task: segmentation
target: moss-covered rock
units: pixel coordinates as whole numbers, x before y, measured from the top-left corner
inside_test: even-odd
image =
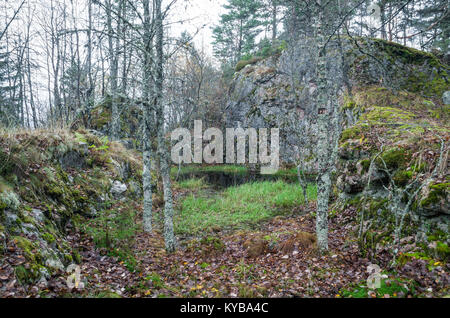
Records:
[[[117,101],[121,110],[120,125],[121,129],[120,133],[122,138],[132,138],[137,141],[139,140],[138,134],[140,119],[142,116],[142,109],[132,100],[130,100],[120,97]],[[112,108],[112,96],[106,96],[101,102],[92,109],[90,116],[90,120],[89,127],[105,134],[109,134],[111,120]]]
[[[450,183],[446,182],[432,182],[423,188],[421,195],[421,200],[420,200],[417,208],[420,214],[426,215],[449,214],[450,208]]]
[[[12,160],[11,167],[2,171],[0,178],[0,241],[2,257],[8,257],[11,252],[23,255],[26,262],[15,267],[16,278],[24,285],[34,284],[42,278],[47,279],[73,262],[79,263],[83,260],[78,251],[74,250],[66,239],[67,230],[76,227],[80,228],[86,222],[86,218],[95,218],[104,209],[109,208],[114,200],[109,193],[112,181],[119,178],[125,182],[134,182],[134,188],[140,188],[142,171],[141,157],[133,150],[127,149],[121,144],[109,142],[105,137],[94,135],[91,131],[80,130],[76,133],[61,131],[57,134],[51,131],[19,132],[14,134],[0,135],[0,145],[9,145],[8,160]],[[136,220],[128,220],[126,231],[131,228]],[[92,160],[91,167],[86,164],[88,159]],[[127,193],[125,200],[130,200]],[[135,189],[135,196],[139,191]]]

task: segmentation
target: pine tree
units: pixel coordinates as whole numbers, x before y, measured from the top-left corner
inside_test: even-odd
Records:
[[[255,40],[262,30],[261,26],[264,25],[262,9],[263,5],[262,0],[228,0],[228,4],[224,5],[224,8],[227,9],[227,13],[222,15],[218,26],[213,29],[214,43],[214,55],[227,64],[232,64],[237,62],[244,57],[249,55],[255,50]]]
[[[423,46],[424,48],[431,47],[439,49],[445,54],[450,54],[450,1],[446,0],[424,0],[419,3],[417,13],[417,18],[413,20],[413,25],[420,31],[428,33]]]

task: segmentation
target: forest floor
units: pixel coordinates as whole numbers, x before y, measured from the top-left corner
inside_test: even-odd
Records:
[[[81,279],[85,288],[68,290],[66,276],[53,276],[44,288],[32,288],[27,291],[27,295],[43,297],[215,297],[425,297],[448,296],[448,265],[431,267],[424,260],[415,260],[402,267],[390,267],[391,255],[389,251],[369,257],[362,257],[357,242],[354,238],[356,211],[352,207],[331,217],[329,225],[329,254],[318,255],[315,245],[315,202],[293,207],[289,212],[268,217],[264,215],[243,227],[229,226],[213,227],[211,231],[197,227],[199,220],[193,217],[194,222],[178,229],[179,247],[175,253],[169,254],[165,253],[161,224],[156,221],[154,233],[150,234],[137,231],[129,254],[133,257],[123,257],[118,249],[114,256],[106,248],[99,248],[88,234],[75,230],[67,237],[72,246],[81,252]],[[186,208],[183,204],[194,196],[214,211],[213,202],[220,202],[220,206],[230,207],[226,197],[229,190],[222,192],[200,185],[198,180],[188,180],[175,187],[178,209]],[[381,266],[381,285],[379,289],[371,290],[367,288],[368,267],[372,262]],[[186,229],[190,226],[194,230],[190,236]],[[203,195],[207,195],[209,201],[204,202]],[[140,211],[141,207],[137,204],[135,209]],[[202,209],[194,205],[194,210]],[[246,199],[237,198],[240,202]],[[206,222],[205,227],[211,226]],[[192,201],[188,208],[192,208]]]

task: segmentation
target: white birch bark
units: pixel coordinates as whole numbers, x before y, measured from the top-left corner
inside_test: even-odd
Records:
[[[120,115],[118,105],[117,87],[118,67],[118,59],[115,45],[114,41],[114,32],[112,24],[112,1],[108,0],[107,5],[107,18],[108,38],[108,42],[110,75],[111,103],[111,138],[115,140],[119,139],[120,127]]]
[[[165,136],[164,113],[162,97],[163,81],[163,65],[164,61],[163,48],[163,18],[161,10],[161,4],[162,0],[155,0],[156,20],[156,69],[155,92],[155,98],[158,144],[158,148],[160,163],[161,174],[163,179],[164,199],[165,203],[164,208],[164,235],[166,251],[170,253],[175,251],[175,239],[173,225],[173,205],[172,190],[170,176],[170,167],[169,156]]]
[[[152,49],[151,23],[149,3],[149,0],[144,0],[144,43],[145,47],[144,66],[144,81],[143,85],[144,90],[143,95],[144,102],[143,107],[144,134],[143,135],[143,193],[144,197],[143,208],[143,219],[144,231],[148,233],[152,232],[152,196],[151,173],[151,135],[152,113],[150,98],[150,93],[152,85],[151,71],[152,71],[151,61]]]
[[[318,248],[320,252],[324,252],[328,250],[328,211],[329,197],[331,185],[331,178],[328,166],[329,143],[328,124],[330,117],[330,112],[327,93],[328,89],[327,79],[325,42],[323,14],[322,12],[323,8],[320,5],[320,0],[318,4],[317,39],[318,63],[317,68],[317,77],[318,93],[317,97],[318,119],[318,143],[317,147],[318,169],[317,185],[318,189],[316,219],[316,231]]]

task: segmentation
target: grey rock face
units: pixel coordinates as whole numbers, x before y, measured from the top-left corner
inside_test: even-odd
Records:
[[[445,105],[450,105],[450,91],[446,91],[446,93],[445,91],[442,98]]]
[[[315,69],[317,54],[314,49],[315,45],[306,39],[286,50],[277,58],[269,58],[252,65],[248,65],[236,74],[230,88],[230,100],[226,109],[226,115],[227,127],[257,128],[280,128],[280,158],[282,162],[293,163],[299,149],[304,149],[304,135],[307,134],[309,139],[308,143],[314,145],[316,132],[315,117],[317,111],[314,97],[317,86],[315,82]],[[415,78],[420,74],[431,79],[435,78],[436,74],[443,76],[443,69],[427,59],[431,57],[425,55],[420,57],[421,63],[414,63],[402,57],[402,50],[407,50],[407,48],[379,40],[358,40],[358,45],[363,51],[358,48],[353,42],[343,40],[342,47],[349,67],[348,82],[353,86],[382,85],[390,88],[422,91],[411,86],[410,78]],[[338,44],[331,41],[328,45],[330,57],[327,66],[330,80],[335,85],[339,96],[345,87]],[[346,113],[343,121],[352,126],[357,118],[353,118],[352,114]],[[377,62],[362,52],[367,52],[378,59]],[[447,101],[450,100],[450,94],[444,95]]]
[[[43,211],[42,211],[38,209],[32,209],[31,212],[32,217],[36,219],[39,222],[44,222],[44,218],[45,218]]]
[[[80,153],[76,151],[68,151],[61,157],[60,157],[59,161],[63,169],[70,168],[74,168],[79,169],[84,168],[86,164],[85,161],[84,157],[80,155]]]
[[[113,196],[117,197],[121,195],[126,191],[127,191],[127,186],[119,181],[115,180],[110,191]]]
[[[5,225],[8,227],[15,227],[13,226],[17,224],[18,217],[14,212],[7,210],[4,211],[5,219]]]

